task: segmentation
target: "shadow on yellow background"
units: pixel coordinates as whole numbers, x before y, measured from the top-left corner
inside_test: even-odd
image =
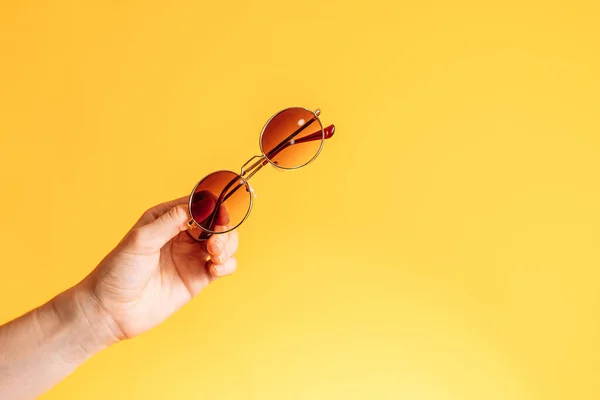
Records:
[[[220,280],[162,326],[101,353],[42,398],[53,399],[589,399],[600,397],[600,272],[600,223],[598,178],[600,171],[600,62],[598,47],[600,10],[597,2],[500,2],[349,2],[328,0],[316,2],[65,2],[4,2],[0,9],[0,183],[2,187],[0,321],[4,322],[40,304],[81,279],[109,251],[148,206],[188,194],[198,179],[215,170],[236,168],[258,151],[258,136],[265,121],[275,112],[290,105],[321,109],[324,123],[336,123],[336,134],[313,164],[298,171],[279,173],[271,168],[252,180],[258,195],[252,214],[240,230],[239,271],[232,277]]]

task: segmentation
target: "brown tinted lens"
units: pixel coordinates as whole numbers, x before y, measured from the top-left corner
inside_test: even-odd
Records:
[[[299,167],[311,161],[318,154],[323,142],[323,129],[320,122],[313,113],[302,108],[290,108],[279,113],[272,118],[264,129],[261,139],[261,148],[263,152],[271,162],[280,167],[285,168],[294,168]]]
[[[239,175],[229,171],[220,171],[209,175],[202,180],[197,186],[193,193],[190,205],[190,211],[195,222],[203,228],[211,232],[221,232],[233,229],[242,223],[250,210],[251,198],[251,193],[247,183]]]

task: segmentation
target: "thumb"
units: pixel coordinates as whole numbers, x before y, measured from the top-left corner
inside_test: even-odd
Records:
[[[180,204],[171,208],[153,221],[137,229],[133,239],[133,246],[140,251],[150,253],[158,251],[168,242],[179,233],[187,229],[187,223],[190,218],[188,214],[186,204]]]

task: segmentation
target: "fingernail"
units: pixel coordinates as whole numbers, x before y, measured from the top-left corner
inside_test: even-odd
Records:
[[[213,265],[215,264],[211,265],[209,270],[210,270],[211,275],[215,276],[219,276],[218,271],[215,265]]]

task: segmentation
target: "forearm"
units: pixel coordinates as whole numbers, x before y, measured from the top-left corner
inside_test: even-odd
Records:
[[[61,294],[42,306],[0,327],[0,399],[32,399],[42,394],[71,373],[90,357],[116,341],[112,328],[104,317],[101,309],[84,288],[74,287]]]

